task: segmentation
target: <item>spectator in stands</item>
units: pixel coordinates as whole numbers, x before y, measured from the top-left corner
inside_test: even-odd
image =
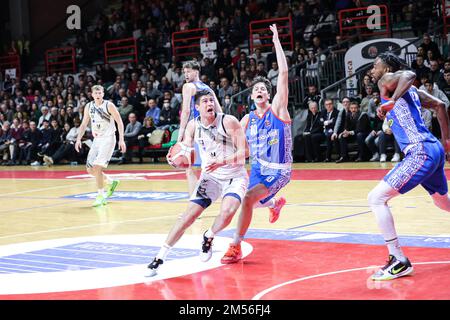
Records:
[[[230,95],[230,97],[233,93],[233,90],[231,86],[229,85],[229,81],[226,77],[222,77],[224,78],[221,78],[220,87],[218,91],[218,96],[217,96],[219,100],[221,105],[225,104],[224,103],[224,100],[226,95]]]
[[[38,144],[39,151],[38,149],[39,156],[40,155],[45,155],[43,154],[52,155],[58,149],[54,148],[48,151],[48,149],[52,141],[52,129],[49,125],[49,121],[45,120],[44,121],[42,127],[40,130],[41,134],[41,139]]]
[[[146,89],[145,87],[141,87],[139,91],[140,92],[137,92],[134,98],[135,105],[134,112],[135,112],[138,119],[143,119],[147,110],[148,97],[147,94]]]
[[[160,113],[160,117],[159,126],[163,126],[163,128],[167,128],[169,126],[173,124],[177,124],[178,123],[177,110],[172,108],[171,108],[169,99],[165,99],[163,102],[162,108]]]
[[[173,91],[174,89],[173,85],[170,83],[166,77],[162,77],[161,80],[160,84],[158,85],[158,89],[160,92],[169,91]]]
[[[19,160],[19,143],[23,140],[23,136],[24,130],[19,121],[16,117],[13,121],[12,125],[10,126],[10,130],[11,138],[9,141],[9,148],[10,160],[9,164],[12,165],[17,165]]]
[[[130,104],[129,103],[128,97],[124,96],[121,100],[121,104],[118,108],[119,113],[121,116],[123,123],[127,123],[130,113],[134,112],[134,106]]]
[[[143,163],[144,148],[148,146],[149,144],[149,139],[152,133],[156,128],[152,117],[146,117],[143,122],[144,124],[141,128],[139,132],[137,137],[139,146],[139,163]]]
[[[0,153],[2,156],[2,165],[7,164],[7,160],[9,159],[9,146],[11,138],[10,126],[10,122],[8,121],[4,121],[2,125],[2,129],[0,131]]]
[[[416,79],[420,79],[424,77],[425,75],[427,78],[430,71],[430,69],[424,65],[424,58],[422,55],[418,55],[417,54],[415,62],[414,60],[412,64],[412,69],[413,69],[416,75]]]
[[[206,57],[203,59],[203,63],[201,67],[201,71],[200,74],[208,76],[208,79],[211,80],[217,80],[216,77],[216,69],[214,65],[208,57]]]
[[[76,157],[74,145],[76,141],[78,135],[79,129],[81,122],[78,118],[74,118],[74,127],[70,128],[70,129],[65,136],[65,140],[63,142],[53,155],[49,156],[50,155],[44,155],[43,159],[46,165],[50,166],[54,164],[58,164],[63,159],[71,161]],[[65,126],[66,128],[66,123]]]
[[[271,65],[271,69],[269,71],[267,75],[268,79],[271,81],[272,85],[272,89],[273,91],[277,89],[276,88],[278,76],[279,71],[277,62],[275,61],[273,61]]]
[[[185,77],[183,73],[182,74],[181,66],[179,66],[178,63],[172,76],[172,82],[175,87],[174,92],[181,93],[182,87],[185,81]]]
[[[399,146],[395,139],[395,138],[390,127],[388,123],[387,118],[385,118],[382,127],[382,131],[380,135],[379,136],[378,144],[379,148],[380,158],[379,157],[380,162],[386,162],[387,158],[386,154],[387,146],[388,143],[392,144],[394,147],[395,152],[391,160],[391,162],[399,162],[400,160],[400,155],[401,151]],[[421,108],[424,109],[426,108]]]
[[[12,110],[8,107],[6,103],[2,103],[0,106],[0,110],[3,115],[5,116],[5,120],[11,123],[13,119],[14,114],[13,110]]]
[[[303,106],[306,108],[308,108],[310,100],[311,101],[316,101],[318,104],[321,98],[318,92],[317,87],[315,84],[311,84],[309,85],[308,86],[308,92],[303,101]]]
[[[37,157],[37,153],[39,149],[39,144],[42,138],[42,133],[37,127],[36,123],[32,120],[29,124],[29,129],[24,132],[23,137],[23,143],[19,145],[20,148],[21,158],[25,165],[34,163],[36,166]]]
[[[162,94],[163,93],[156,88],[159,86],[159,82],[156,86],[153,80],[149,80],[146,84],[147,97],[150,99],[155,99],[153,100],[157,101],[161,98]]]
[[[338,163],[349,161],[348,152],[348,143],[356,141],[358,146],[358,156],[355,162],[360,162],[364,160],[365,156],[365,139],[371,130],[369,118],[366,113],[362,113],[359,109],[359,104],[355,101],[350,103],[349,113],[347,115],[345,122],[344,131],[340,133],[338,137],[340,146],[340,158],[335,162]]]
[[[450,105],[450,102],[446,95],[440,90],[436,84],[431,81],[432,80],[427,79],[424,83],[423,88],[422,86],[418,89],[426,90],[428,93],[444,102],[447,111]],[[432,121],[432,133],[439,139],[441,138],[441,134],[440,125],[437,119],[437,115],[433,108],[429,110],[431,111],[433,116]]]
[[[127,148],[126,152],[122,155],[121,160],[117,164],[124,164],[131,161],[132,155],[132,147],[139,146],[138,137],[140,131],[143,125],[138,121],[137,122],[136,114],[130,112],[128,119],[128,123],[125,129],[124,135],[125,143]]]
[[[327,144],[326,151],[326,156],[324,162],[330,162],[333,148],[333,142],[331,139],[334,132],[334,129],[339,112],[334,106],[333,100],[329,99],[324,100],[325,109],[321,111],[321,120],[325,136],[326,144]]]
[[[311,101],[309,103],[309,110],[308,115],[306,121],[306,127],[303,133],[303,137],[305,145],[305,162],[316,162],[320,161],[320,144],[324,138],[323,125],[321,121],[321,115],[319,111],[318,103]]]
[[[431,40],[431,38],[430,34],[426,33],[424,33],[423,36],[423,41],[420,45],[426,53],[430,50],[432,51],[434,58],[436,58],[436,59],[441,57],[441,54],[438,46],[435,42]]]
[[[263,61],[259,61],[257,64],[257,68],[256,70],[255,77],[259,76],[268,78],[266,77],[268,76],[266,71],[265,70],[265,65]]]
[[[51,115],[49,112],[49,108],[47,106],[43,106],[41,109],[42,114],[38,121],[38,128],[41,129],[43,128],[43,123],[45,119],[48,123],[49,123]]]
[[[450,70],[446,70],[444,73],[444,78],[445,82],[440,88],[444,93],[448,99],[449,101],[450,99]]]
[[[368,113],[370,100],[372,100],[374,96],[373,97],[374,87],[372,84],[368,84],[363,90],[365,90],[365,94],[363,99],[361,100],[360,107],[361,112],[365,112]]]
[[[430,78],[431,82],[438,84],[442,74],[440,69],[439,64],[437,60],[431,60],[430,63],[429,80]]]
[[[145,115],[145,117],[150,117],[153,119],[155,126],[159,126],[160,113],[161,111],[156,102],[154,99],[150,99],[147,105],[148,109]]]

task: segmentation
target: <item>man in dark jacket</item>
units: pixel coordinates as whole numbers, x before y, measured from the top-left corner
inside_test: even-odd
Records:
[[[325,109],[321,113],[321,117],[320,119],[323,126],[326,141],[327,145],[325,162],[331,161],[331,157],[333,146],[333,142],[331,138],[334,132],[334,129],[338,115],[339,114],[338,110],[334,108],[333,100],[327,98],[324,103]]]
[[[371,130],[369,117],[368,117],[367,113],[361,113],[359,109],[359,104],[356,102],[350,102],[350,112],[347,114],[344,131],[339,134],[340,154],[340,158],[335,162],[338,163],[344,162],[349,160],[348,153],[348,143],[356,141],[358,145],[358,156],[355,162],[360,162],[364,160],[365,154],[365,140],[367,136]]]

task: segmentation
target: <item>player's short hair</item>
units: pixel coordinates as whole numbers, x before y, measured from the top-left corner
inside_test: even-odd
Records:
[[[258,76],[254,78],[251,85],[252,87],[256,85],[258,83],[263,83],[266,87],[267,90],[271,95],[272,91],[272,85],[270,81],[266,78],[261,76]]]
[[[188,61],[183,64],[183,69],[185,68],[189,68],[200,71],[200,66],[199,62],[198,62],[194,60],[190,60],[192,61]]]
[[[204,89],[202,90],[200,90],[196,93],[195,98],[195,102],[197,106],[198,104],[199,106],[200,102],[201,97],[208,95],[213,95],[212,92],[212,91]]]
[[[94,91],[104,91],[104,90],[103,86],[99,85],[95,85],[94,86],[93,85],[91,89],[92,93]]]
[[[378,55],[379,59],[388,66],[390,67],[390,71],[392,72],[396,72],[396,71],[409,69],[409,66],[400,58],[396,55],[391,52],[385,52]]]

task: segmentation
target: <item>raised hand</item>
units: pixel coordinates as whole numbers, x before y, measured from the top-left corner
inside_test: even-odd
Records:
[[[270,24],[270,30],[272,31],[273,35],[273,42],[279,41],[278,32],[276,24],[272,24],[271,26]]]

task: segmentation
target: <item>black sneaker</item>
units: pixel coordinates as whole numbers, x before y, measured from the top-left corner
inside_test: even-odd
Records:
[[[154,260],[149,264],[147,268],[149,269],[149,274],[146,276],[152,277],[150,276],[155,276],[157,274],[157,270],[159,266],[163,264],[163,260],[161,259],[154,258]]]
[[[211,259],[212,253],[212,242],[214,238],[207,238],[205,235],[206,231],[203,236],[202,249],[200,253],[200,259],[202,262],[206,262]]]
[[[371,276],[371,280],[390,280],[411,274],[413,272],[413,268],[409,260],[407,258],[405,264],[392,255],[389,255],[389,260],[386,265],[379,270]]]

